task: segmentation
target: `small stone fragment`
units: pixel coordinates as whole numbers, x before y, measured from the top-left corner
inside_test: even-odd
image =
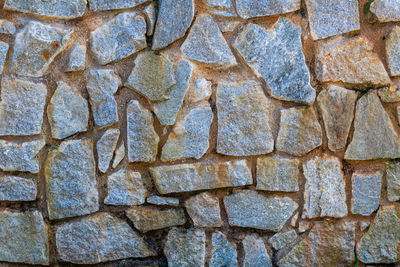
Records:
[[[370,6],[370,11],[377,17],[380,22],[385,22],[400,21],[400,1],[398,0],[373,0]]]
[[[108,129],[100,138],[97,142],[96,144],[98,159],[98,168],[100,172],[105,173],[109,167],[111,161],[120,135],[120,130],[118,129]]]
[[[390,103],[395,102],[399,102],[400,100],[400,87],[394,86],[387,86],[383,88],[378,90],[377,91],[379,96],[382,102]]]
[[[217,16],[228,17],[232,17],[236,16],[236,12],[233,4],[233,0],[206,0],[205,2],[209,9],[210,13],[211,13]]]
[[[386,164],[386,169],[387,197],[389,201],[395,201],[400,200],[400,163],[396,162],[389,162],[387,163]]]
[[[217,22],[221,32],[223,33],[228,32],[233,32],[240,23],[239,21],[223,20],[217,20]]]
[[[86,54],[87,50],[86,45],[75,44],[71,50],[70,52],[68,61],[67,65],[65,69],[66,72],[81,71],[85,70],[86,66]]]
[[[209,264],[210,267],[216,267],[225,266],[236,267],[238,266],[237,255],[237,250],[236,245],[230,243],[226,236],[222,232],[217,231],[212,234],[211,243],[212,241],[211,248],[211,256]]]
[[[179,199],[170,197],[165,197],[154,195],[153,196],[149,196],[147,199],[147,203],[155,205],[163,206],[166,205],[171,206],[175,206],[175,207],[179,206]]]
[[[298,229],[297,229],[299,233],[303,233],[310,229],[313,225],[313,222],[309,221],[307,221],[301,220],[298,225]]]
[[[268,241],[272,246],[275,250],[279,250],[287,246],[292,243],[294,243],[296,239],[298,236],[295,230],[291,229],[293,230],[285,231],[287,232],[278,233],[272,236]]]
[[[196,103],[202,101],[207,101],[210,97],[212,93],[212,82],[205,79],[206,78],[200,77],[196,77],[194,80],[193,85],[191,85],[188,94],[189,94],[188,99],[189,99],[191,103]]]
[[[21,177],[13,176],[0,176],[0,201],[35,201],[37,194],[36,183],[31,179]]]
[[[16,28],[12,22],[2,19],[0,19],[0,33],[3,34],[10,35],[14,35],[16,32]]]
[[[123,140],[120,145],[118,147],[115,152],[115,156],[112,164],[112,168],[116,168],[121,162],[124,159],[125,155],[125,146]]]
[[[352,178],[352,196],[353,194],[352,203],[352,213],[367,216],[371,215],[371,213],[378,209],[380,201],[380,196],[382,180],[383,176],[382,172],[378,171],[373,173],[365,173],[357,172],[353,173]]]
[[[152,0],[88,0],[89,4],[89,9],[93,11],[101,11],[112,10],[123,9],[132,8],[144,3],[151,1]]]
[[[300,9],[300,0],[259,0],[255,1],[249,0],[236,0],[236,8],[238,13],[241,17],[246,19],[251,18],[267,16],[274,15],[282,14],[296,11],[296,10]]]
[[[290,226],[295,227],[296,227],[297,222],[299,217],[299,213],[297,211],[293,217],[292,217],[291,221]]]
[[[154,32],[155,25],[157,17],[157,11],[154,5],[155,4],[151,4],[146,7],[145,7],[143,11],[144,11],[145,18],[147,25],[147,30],[146,35],[148,36],[152,36]]]
[[[223,224],[220,213],[220,208],[219,201],[218,197],[209,193],[205,192],[194,196],[190,198],[185,201],[185,205],[187,212],[191,218],[194,226],[199,227],[221,227]]]
[[[391,76],[399,76],[400,74],[400,28],[399,26],[395,26],[390,32],[387,38],[386,37],[385,45],[386,57],[388,62],[388,66],[390,71]],[[399,9],[399,15],[400,15],[400,7]],[[399,16],[399,20],[400,20],[400,16]],[[397,4],[400,4],[400,0],[399,3]]]
[[[0,41],[0,74],[4,73],[3,72],[4,66],[6,60],[9,47],[10,46],[6,43]]]
[[[360,224],[360,230],[363,231],[364,231],[370,226],[371,222],[369,221],[361,221]]]
[[[261,266],[266,267],[272,267],[271,257],[265,247],[265,245],[262,239],[258,237],[254,234],[248,235],[243,239],[242,244],[244,251],[243,267],[257,267]]]

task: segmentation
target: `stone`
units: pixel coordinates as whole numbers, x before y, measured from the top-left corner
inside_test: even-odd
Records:
[[[95,212],[99,209],[98,196],[96,181],[95,162],[93,152],[93,144],[91,140],[87,139],[65,140],[56,148],[52,149],[48,154],[44,166],[45,170],[46,188],[46,197],[48,213],[50,220],[79,216]]]
[[[151,101],[159,101],[166,100],[166,94],[176,82],[173,63],[168,59],[162,55],[158,55],[150,51],[148,51],[138,55],[135,60],[135,65],[127,81],[126,86],[138,92]],[[190,75],[185,72],[181,65],[181,68],[179,74],[183,76]],[[184,86],[184,80],[179,86],[174,89],[179,92]]]
[[[156,22],[157,18],[157,11],[154,4],[149,4],[151,5],[146,6],[143,10],[145,17],[145,18],[147,25],[147,30],[146,35],[148,36],[152,36],[154,32]]]
[[[147,197],[147,203],[160,206],[165,206],[163,205],[178,207],[179,205],[179,199],[170,197],[165,197],[154,195],[152,196]]]
[[[158,9],[158,13],[157,20],[153,37],[152,49],[157,50],[166,47],[175,41],[183,37],[189,28],[192,23],[194,16],[194,0],[164,0],[159,3]]]
[[[99,213],[83,217],[66,222],[56,227],[55,239],[58,254],[61,260],[77,264],[94,264],[106,261],[110,261],[132,257],[140,258],[156,256],[156,252],[146,244],[142,237],[137,234],[126,222],[105,212]]]
[[[322,130],[313,108],[297,107],[293,108],[284,109],[280,111],[281,116],[280,119],[280,127],[276,143],[276,148],[278,151],[282,151],[295,156],[302,156],[322,145]]]
[[[325,41],[319,42],[316,48],[315,63],[316,78],[322,82],[341,82],[356,85],[361,85],[370,87],[389,84],[391,81],[384,67],[377,54],[373,50],[372,44],[361,36],[351,37],[340,36],[335,38],[331,38]]]
[[[37,77],[43,76],[54,59],[59,54],[64,51],[70,41],[72,30],[58,27],[54,27],[37,21],[30,21],[25,27],[16,34],[12,57],[11,58],[11,66],[10,71],[18,75]],[[32,2],[35,0],[31,0],[28,2]],[[49,1],[49,3],[54,2],[54,1]],[[44,3],[42,0],[40,3]]]
[[[14,35],[16,32],[16,28],[13,23],[9,21],[4,19],[0,19],[0,33],[3,34],[10,35]]]
[[[295,230],[291,229],[293,230],[291,230],[284,232],[278,233],[269,238],[268,243],[270,243],[275,250],[280,250],[289,245],[295,242],[295,241],[298,236]]]
[[[112,164],[112,168],[116,168],[121,162],[124,159],[125,155],[125,146],[123,140],[121,143],[115,151],[115,154],[114,159]]]
[[[91,69],[85,72],[85,76],[87,81],[86,87],[89,94],[91,107],[95,124],[100,127],[109,125],[114,123],[118,121],[118,111],[117,104],[115,100],[114,95],[118,89],[121,84],[121,80],[119,76],[111,69]]]
[[[3,77],[1,81],[1,91],[0,114],[0,136],[11,135],[19,136],[24,135],[36,135],[42,132],[43,115],[47,94],[47,89],[45,84],[40,82],[33,82],[27,81],[14,77]]]
[[[193,83],[190,87],[188,93],[188,98],[191,103],[196,103],[202,101],[206,101],[211,97],[212,91],[212,82],[205,79],[206,78],[200,77],[196,77]]]
[[[154,129],[153,124],[153,117],[151,113],[146,109],[141,106],[138,101],[132,100],[128,103],[127,110],[127,136],[128,158],[128,162],[154,162],[156,158],[158,148],[158,144],[160,139]]]
[[[312,227],[314,223],[311,221],[307,221],[301,220],[298,225],[298,229],[297,229],[299,233],[303,233],[307,231]]]
[[[385,41],[385,46],[386,56],[391,77],[392,76],[399,76],[400,74],[400,26],[395,26],[390,32]],[[399,9],[399,15],[400,15],[400,7]],[[400,16],[399,16],[399,20],[400,20]],[[400,5],[400,0],[399,3]]]
[[[342,165],[339,159],[332,156],[324,155],[314,157],[303,164],[303,172],[306,179],[304,195],[304,199],[303,218],[310,218],[325,217],[325,216],[341,218],[347,215],[347,211],[345,187],[345,181],[342,169]]]
[[[35,201],[37,194],[36,183],[31,179],[15,176],[0,176],[0,201]]]
[[[345,160],[367,160],[391,158],[400,158],[400,143],[396,132],[389,116],[383,107],[375,91],[371,91],[364,95],[357,101],[353,136],[351,142],[348,146],[344,156]]]
[[[377,17],[380,22],[385,22],[400,21],[400,1],[398,0],[375,0],[371,3],[370,7],[370,11]]]
[[[107,179],[107,195],[104,201],[105,204],[110,205],[140,205],[144,203],[148,192],[147,188],[143,179],[140,173],[135,171],[130,170],[123,168],[109,175]]]
[[[281,100],[307,104],[313,104],[316,95],[315,90],[310,84],[310,74],[305,62],[305,58],[302,51],[301,35],[301,31],[300,27],[295,25],[287,19],[281,17],[271,30],[267,30],[256,24],[250,23],[239,34],[233,43],[233,46],[244,60],[257,76],[265,81],[270,89],[271,96],[277,99]]]
[[[88,0],[89,4],[89,9],[93,11],[99,11],[114,10],[132,8],[144,3],[151,1],[152,0]]]
[[[228,17],[235,17],[236,13],[235,8],[233,4],[233,0],[206,0],[205,2],[210,12],[211,13],[217,16]]]
[[[272,152],[274,148],[274,137],[272,131],[272,101],[266,97],[259,83],[252,81],[244,81],[240,83],[222,83],[218,84],[216,95],[216,103],[218,119],[217,153],[236,156],[244,156],[264,154]]]
[[[395,201],[400,200],[400,163],[396,162],[389,162],[387,163],[386,164],[386,183],[387,199],[390,201]]]
[[[164,247],[164,254],[166,255],[168,262],[168,266],[205,266],[205,248],[206,236],[204,230],[192,228],[188,229],[180,228],[172,228],[168,233],[166,243]]]
[[[256,1],[246,0],[236,0],[236,8],[238,13],[241,17],[246,19],[267,16],[282,14],[286,13],[293,12],[300,9],[300,0],[260,0]]]
[[[253,183],[250,170],[245,160],[236,160],[234,161],[207,163],[191,163],[150,167],[149,171],[152,177],[157,190],[160,194],[164,194],[195,191],[220,188],[250,185]]]
[[[344,149],[346,145],[351,126],[354,116],[354,108],[357,97],[357,93],[339,86],[330,84],[327,88],[320,93],[317,98],[317,102],[323,118],[325,130],[328,140],[328,148],[332,151],[336,151]]]
[[[207,192],[204,192],[191,197],[185,201],[185,206],[186,210],[193,222],[193,225],[197,227],[220,227],[223,225],[218,197]]]
[[[271,258],[268,252],[265,247],[263,240],[254,234],[250,235],[246,235],[244,239],[242,240],[242,244],[244,252],[243,267],[256,267],[260,266],[269,267],[273,267],[272,263]]]
[[[383,174],[381,171],[378,171],[370,173],[356,172],[352,176],[352,206],[351,210],[353,214],[359,214],[364,216],[368,216],[372,214],[376,209],[377,211],[380,201],[380,196]]]
[[[229,68],[237,65],[236,59],[219,29],[218,26],[211,16],[207,14],[204,14],[197,17],[186,38],[180,49],[185,57],[199,64],[203,64],[209,67],[216,68]]]
[[[257,182],[256,189],[259,190],[276,191],[291,192],[295,192],[299,191],[298,181],[299,173],[299,160],[295,159],[280,157],[266,157],[262,158],[257,158],[257,165],[256,176]]]
[[[360,224],[360,230],[363,231],[364,231],[370,226],[371,222],[369,221],[361,221]]]
[[[236,245],[231,243],[223,233],[217,231],[212,234],[211,242],[211,256],[209,264],[210,267],[228,266],[233,267],[237,267],[238,265],[237,254],[237,250]]]
[[[47,108],[47,115],[51,128],[52,137],[56,139],[63,139],[80,132],[84,132],[88,130],[89,110],[87,100],[81,96],[81,94],[74,88],[72,88],[67,84],[63,82],[59,82],[56,90],[53,95]]]
[[[72,48],[70,52],[68,62],[66,67],[65,70],[67,72],[81,71],[85,70],[86,66],[86,54],[87,50],[86,45],[76,44],[72,47]]]
[[[115,151],[120,134],[120,130],[118,129],[114,129],[110,128],[112,129],[107,129],[97,142],[96,144],[98,163],[98,168],[100,172],[105,173],[109,167]]]
[[[90,49],[100,64],[103,65],[118,61],[132,55],[137,52],[147,47],[146,38],[146,22],[144,17],[134,12],[124,12],[119,14],[90,33]]]
[[[221,32],[224,33],[229,32],[233,32],[240,23],[239,21],[223,20],[217,20],[217,22]]]
[[[229,224],[232,226],[243,227],[247,227],[264,230],[268,230],[278,232],[282,229],[283,225],[288,221],[298,207],[298,204],[288,197],[269,197],[257,192],[249,190],[238,190],[229,195],[224,198],[224,203],[228,218]]]
[[[152,207],[137,206],[126,211],[127,216],[133,223],[136,229],[142,232],[146,232],[166,228],[173,226],[182,225],[186,223],[186,219],[185,214],[183,209],[170,208],[164,209],[160,209]]]
[[[28,211],[24,212],[14,211],[10,209],[5,209],[0,211],[0,237],[2,241],[0,244],[0,261],[19,263],[45,265],[49,265],[49,246],[48,242],[49,236],[48,231],[48,227],[44,221],[42,214],[38,211]]]
[[[4,69],[4,65],[6,60],[8,51],[9,49],[9,45],[6,43],[0,41],[0,74],[2,74]]]
[[[386,103],[399,102],[400,100],[400,87],[392,86],[385,86],[385,87],[379,90],[377,90],[378,94],[379,98],[380,96],[381,101]]]

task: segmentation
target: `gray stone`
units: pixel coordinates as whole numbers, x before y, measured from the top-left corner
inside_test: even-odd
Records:
[[[191,197],[185,201],[185,205],[187,212],[192,220],[194,226],[199,227],[220,227],[223,225],[218,197],[207,192],[204,192]]]
[[[380,171],[371,173],[355,172],[352,176],[352,206],[351,210],[353,214],[358,214],[362,215],[367,216],[371,215],[375,210],[377,210],[380,202],[381,188],[383,173]]]
[[[260,0],[256,1],[248,0],[236,0],[236,8],[238,13],[241,17],[246,19],[251,18],[267,16],[274,15],[282,14],[296,11],[296,10],[300,9],[300,0]]]
[[[132,100],[128,103],[127,110],[127,136],[128,158],[128,162],[154,162],[156,158],[158,148],[158,144],[160,140],[159,137],[155,131],[153,125],[153,117],[151,113],[146,109],[141,106],[138,101]]]
[[[276,149],[290,154],[296,156],[301,156],[306,154],[322,144],[322,130],[313,108],[307,108],[301,107],[299,108],[294,108],[284,109],[280,111],[281,116],[280,121],[280,127],[276,143]]]
[[[272,101],[266,97],[260,84],[253,81],[245,81],[241,83],[223,84],[218,84],[216,96],[216,102],[218,118],[217,152],[225,155],[246,156],[251,155],[266,154],[272,152],[274,148],[274,138],[272,132]]]
[[[385,22],[400,21],[400,1],[398,0],[373,0],[370,6],[370,11],[375,14],[375,15],[378,19],[381,22]]]
[[[151,4],[149,5],[143,9],[144,14],[147,25],[147,30],[146,35],[148,36],[152,36],[154,32],[156,20],[157,18],[157,11],[154,4]]]
[[[390,118],[383,107],[375,91],[370,91],[358,100],[356,107],[353,138],[351,142],[348,146],[344,156],[345,160],[366,160],[390,158],[400,158],[400,142],[397,135]]]
[[[293,230],[291,230],[284,232],[278,233],[272,236],[268,241],[272,246],[275,250],[279,250],[295,242],[295,241],[298,236],[295,230],[291,229]]]
[[[77,133],[86,131],[88,127],[89,113],[88,104],[86,99],[82,97],[80,93],[74,88],[74,89],[65,83],[61,82],[58,85],[56,90],[53,95],[47,108],[47,115],[51,128],[52,137],[56,139],[63,139]]]
[[[395,201],[400,200],[400,163],[398,162],[389,162],[387,163],[386,164],[386,183],[387,199],[390,201]]]
[[[98,160],[98,168],[100,172],[105,173],[109,167],[115,151],[120,134],[120,130],[118,129],[107,129],[97,142],[96,145]]]
[[[112,168],[116,168],[121,162],[124,159],[125,155],[125,146],[123,141],[122,141],[116,150],[115,153],[114,159],[112,164]]]
[[[301,31],[300,27],[293,24],[286,18],[280,18],[273,28],[274,29],[267,30],[258,25],[250,23],[245,28],[238,36],[234,42],[233,46],[257,76],[265,80],[271,90],[271,96],[280,100],[309,104],[313,103],[316,95],[315,90],[310,84],[310,75],[305,62],[305,58],[302,51],[301,36]]]
[[[21,177],[13,176],[0,176],[0,201],[35,201],[37,194],[36,183],[31,179]]]
[[[99,208],[97,187],[96,183],[95,162],[93,152],[93,144],[91,140],[85,139],[73,140],[64,141],[56,148],[50,151],[45,162],[46,196],[48,213],[50,220],[79,216],[91,213],[97,211]]]
[[[63,223],[57,227],[55,232],[57,251],[61,260],[77,264],[93,264],[105,261],[111,261],[130,257],[141,258],[157,255],[134,230],[124,221],[107,213],[99,213],[93,215],[87,216]]]
[[[369,221],[360,221],[360,230],[363,231],[364,231],[370,226],[371,222]]]
[[[65,69],[66,72],[81,71],[85,70],[86,66],[86,54],[87,50],[86,45],[75,44],[72,48],[70,52],[68,62]]]
[[[159,3],[157,20],[155,30],[153,37],[152,49],[157,50],[166,47],[175,41],[183,37],[190,26],[193,20],[194,16],[194,0],[164,0]]]
[[[393,85],[391,86],[385,86],[384,88],[377,90],[379,96],[382,102],[390,103],[395,102],[399,102],[400,100],[400,87],[398,87]]]
[[[4,69],[4,65],[6,60],[9,47],[10,46],[6,43],[0,41],[0,74],[2,74]]]
[[[238,266],[237,253],[237,249],[235,244],[230,243],[226,236],[222,232],[217,231],[212,234],[211,242],[211,257],[209,263],[209,267],[218,267],[223,266],[236,267]]]
[[[262,239],[258,237],[254,234],[248,235],[243,239],[242,244],[244,252],[243,267],[257,267],[261,266],[266,267],[272,267],[271,257],[265,247],[265,245]]]
[[[13,23],[7,20],[1,19],[0,20],[0,33],[3,34],[10,35],[14,35],[16,32],[16,28]]]
[[[23,212],[13,211],[9,209],[0,211],[0,237],[2,241],[0,244],[0,261],[31,264],[49,265],[49,248],[48,239],[49,237],[48,230],[41,213],[37,211],[31,211]]]
[[[217,19],[217,22],[221,32],[224,33],[229,32],[233,32],[240,23],[240,21],[227,20]]]
[[[43,116],[47,93],[47,89],[44,83],[26,81],[13,77],[3,77],[1,81],[1,91],[0,114],[0,136],[9,135],[33,135],[40,134],[42,131]]]
[[[100,64],[103,65],[123,59],[147,47],[146,38],[146,22],[143,16],[141,16],[134,12],[125,12],[117,15],[109,21],[99,27],[90,34],[90,49]]]
[[[120,9],[132,8],[144,3],[151,1],[152,0],[88,0],[89,4],[89,9],[95,11],[115,10]]]
[[[190,87],[188,93],[188,98],[191,103],[196,103],[202,101],[206,101],[211,97],[212,91],[212,82],[205,79],[206,78],[200,77],[196,77],[193,83]]]
[[[189,33],[180,49],[185,57],[197,63],[216,68],[229,68],[237,65],[237,62],[228,45],[217,25],[211,16],[207,14],[204,14],[197,17]]]
[[[154,181],[156,187],[159,193],[163,194],[194,191],[219,188],[252,185],[252,179],[250,170],[245,160],[237,160],[235,161],[231,161],[216,163],[202,163],[167,165],[164,166],[150,167],[149,171]]]
[[[390,32],[386,39],[385,44],[386,57],[388,62],[388,65],[391,76],[399,76],[400,74],[400,26],[395,26]],[[400,13],[400,7],[399,9],[399,15]],[[400,0],[398,4],[400,5]],[[399,19],[400,21],[400,16]]]
[[[225,17],[232,17],[236,16],[236,12],[233,4],[233,0],[206,0],[205,2],[208,7],[210,12],[215,15]]]
[[[171,206],[175,206],[175,207],[179,206],[179,199],[170,197],[165,197],[154,195],[152,196],[147,197],[147,203],[155,205],[163,206],[166,205]]]
[[[224,198],[224,203],[230,226],[247,227],[265,230],[270,230],[276,232],[280,231],[285,223],[286,223],[298,207],[298,204],[288,197],[269,197],[257,192],[249,190],[238,190],[229,195]]]

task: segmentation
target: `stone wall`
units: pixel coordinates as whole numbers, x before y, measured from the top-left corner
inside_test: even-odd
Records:
[[[400,261],[400,129],[400,0],[104,0],[2,0],[1,4],[0,41],[1,102],[0,111],[0,266],[18,266],[25,264],[64,266],[94,264],[105,266],[357,266],[396,264]]]

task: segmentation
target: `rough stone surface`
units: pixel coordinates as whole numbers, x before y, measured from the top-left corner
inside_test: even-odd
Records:
[[[120,134],[120,130],[118,129],[108,129],[100,138],[97,142],[96,144],[98,163],[98,168],[100,172],[105,173],[109,167],[111,161],[115,151]]]
[[[400,163],[396,162],[388,162],[386,165],[386,181],[387,199],[390,201],[395,201],[400,200]]]
[[[4,66],[6,59],[9,48],[9,45],[6,43],[0,41],[0,74],[2,74],[4,70]]]
[[[190,102],[194,103],[209,99],[212,93],[212,82],[205,79],[206,78],[200,77],[196,77],[194,80],[193,84],[190,88],[188,94],[189,94],[188,98]]]
[[[154,32],[156,20],[157,20],[157,11],[155,7],[155,4],[153,3],[144,8],[144,13],[147,25],[147,30],[146,35],[148,36],[152,36]]]
[[[391,76],[399,76],[400,74],[400,27],[396,25],[391,31],[386,39],[385,44],[386,57],[387,59],[390,72]],[[399,13],[400,15],[400,7],[399,9]],[[399,15],[399,20],[400,20],[400,16]],[[399,4],[400,6],[400,2],[399,0]]]
[[[352,178],[352,209],[351,207],[352,213],[361,215],[368,216],[373,212],[378,209],[380,201],[380,195],[381,187],[382,183],[383,173],[379,171],[371,173],[354,172]]]
[[[243,239],[242,244],[244,252],[243,267],[258,267],[256,266],[272,267],[271,257],[265,247],[263,240],[254,234],[248,235]]]
[[[115,10],[120,9],[132,8],[144,3],[151,1],[152,0],[88,0],[89,4],[89,9],[95,11]]]
[[[272,246],[275,250],[279,250],[293,243],[298,236],[295,230],[291,229],[293,230],[285,231],[287,232],[278,233],[272,236],[268,241]]]
[[[399,102],[400,100],[400,87],[392,86],[385,86],[385,87],[377,91],[380,98],[382,102],[390,103],[395,102]]]
[[[160,206],[168,205],[169,206],[179,206],[179,199],[170,197],[165,197],[154,195],[153,196],[149,196],[146,201],[147,201],[147,203]]]
[[[85,70],[86,66],[86,54],[87,50],[86,45],[75,44],[71,50],[70,52],[68,61],[67,65],[65,69],[66,72],[81,71]]]
[[[370,7],[370,11],[377,17],[380,22],[385,22],[400,21],[400,1],[398,0],[375,0],[371,3]]]
[[[228,266],[232,267],[236,267],[238,266],[236,245],[230,243],[226,236],[222,232],[217,231],[212,234],[211,242],[211,256],[209,264],[210,267]]]
[[[221,218],[219,201],[218,197],[207,192],[203,192],[190,198],[185,201],[185,205],[187,212],[192,220],[194,226],[199,227],[221,227],[223,223]]]
[[[233,3],[234,0],[206,0],[205,2],[208,7],[209,11],[213,14],[217,16],[228,17],[235,17],[236,15],[236,11],[234,6]]]
[[[1,19],[0,20],[0,33],[3,34],[10,35],[14,35],[16,33],[16,29],[15,25],[11,22],[7,20]]]
[[[115,151],[115,154],[114,159],[112,164],[112,168],[115,168],[121,163],[125,156],[125,145],[123,141],[122,141],[118,147]]]
[[[241,17],[246,19],[251,18],[267,16],[274,15],[282,14],[296,11],[296,10],[300,9],[300,0],[260,0],[256,1],[248,0],[236,0],[236,8],[238,13]]]
[[[31,179],[15,176],[0,176],[0,201],[35,201],[37,194],[36,183]]]

